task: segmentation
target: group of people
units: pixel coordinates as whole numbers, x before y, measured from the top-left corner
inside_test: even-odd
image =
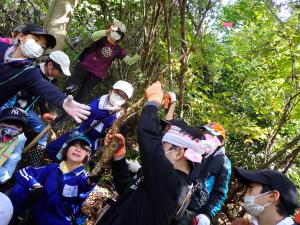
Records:
[[[199,127],[187,125],[184,120],[173,118],[176,101],[176,94],[167,93],[172,102],[165,120],[159,119],[158,112],[163,101],[164,93],[160,82],[156,82],[147,88],[146,93],[147,100],[140,115],[137,132],[140,158],[140,162],[126,159],[125,134],[120,133],[113,135],[109,130],[120,115],[134,94],[134,86],[125,80],[116,81],[107,94],[91,100],[89,105],[82,104],[96,85],[108,76],[108,68],[117,57],[130,66],[142,58],[143,50],[131,58],[118,43],[125,37],[126,26],[117,20],[106,30],[95,31],[92,35],[93,43],[83,51],[72,75],[69,68],[70,64],[69,58],[63,51],[52,51],[43,63],[37,64],[35,59],[43,55],[46,49],[55,47],[56,39],[42,27],[34,24],[22,25],[13,30],[11,39],[0,41],[0,184],[6,183],[15,175],[14,186],[4,194],[0,192],[0,224],[67,225],[79,224],[78,216],[83,203],[100,179],[102,174],[90,176],[85,166],[92,155],[101,149],[101,139],[107,146],[114,138],[119,144],[114,153],[111,162],[113,185],[118,194],[117,198],[107,202],[96,221],[97,225],[121,224],[182,225],[210,225],[225,202],[228,193],[230,177],[232,172],[231,163],[225,152],[226,131],[221,124],[214,122]],[[243,219],[237,219],[231,224],[284,225],[296,224],[292,217],[298,207],[298,195],[294,183],[278,171],[266,170],[252,172],[236,167],[234,173],[237,179],[248,188],[244,198],[244,210],[253,217],[250,222]],[[40,139],[37,145],[24,156],[30,159],[25,166],[16,171],[27,138],[24,131],[29,127],[39,134],[46,126],[45,122],[54,122],[57,116],[49,110],[49,103],[63,110],[81,124],[48,144],[48,133]],[[63,92],[54,87],[55,80],[63,74],[70,77]]]

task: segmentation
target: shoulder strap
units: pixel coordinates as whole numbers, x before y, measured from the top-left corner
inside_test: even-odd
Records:
[[[16,78],[20,75],[25,71],[27,70],[36,67],[33,65],[29,65],[27,66],[23,69],[15,74],[7,80],[4,81],[0,83],[0,86],[3,85]]]

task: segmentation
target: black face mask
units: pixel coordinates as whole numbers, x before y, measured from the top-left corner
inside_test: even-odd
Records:
[[[12,140],[20,134],[20,131],[18,129],[10,127],[0,126],[0,142],[8,142]]]

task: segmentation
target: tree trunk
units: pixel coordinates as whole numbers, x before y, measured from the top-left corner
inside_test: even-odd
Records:
[[[63,50],[66,38],[67,32],[67,28],[74,11],[74,10],[77,5],[79,1],[80,0],[54,0],[49,8],[48,14],[46,18],[44,23],[44,27],[48,30],[48,32],[52,34],[56,37],[57,43],[55,49],[56,50]]]
[[[179,102],[179,115],[181,119],[183,117],[184,109],[183,111],[184,101],[184,87],[185,89],[184,80],[184,76],[187,70],[187,55],[188,49],[187,51],[186,35],[185,18],[186,0],[179,0],[180,16],[180,26],[181,46],[181,52],[183,57],[181,58],[180,65],[180,69],[178,82],[179,90],[179,94],[178,98]]]

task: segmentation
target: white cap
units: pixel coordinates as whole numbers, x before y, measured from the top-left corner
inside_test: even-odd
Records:
[[[71,74],[69,68],[70,64],[70,60],[68,56],[64,52],[57,50],[58,51],[54,51],[49,54],[49,58],[59,65],[62,71],[66,76],[70,76]]]
[[[121,21],[117,20],[115,20],[113,24],[117,26],[118,26],[121,31],[121,32],[125,33],[126,31],[126,27]]]
[[[129,99],[132,97],[134,89],[132,85],[129,83],[125,81],[121,80],[117,81],[113,86],[113,90],[114,89],[122,90],[127,95]]]

